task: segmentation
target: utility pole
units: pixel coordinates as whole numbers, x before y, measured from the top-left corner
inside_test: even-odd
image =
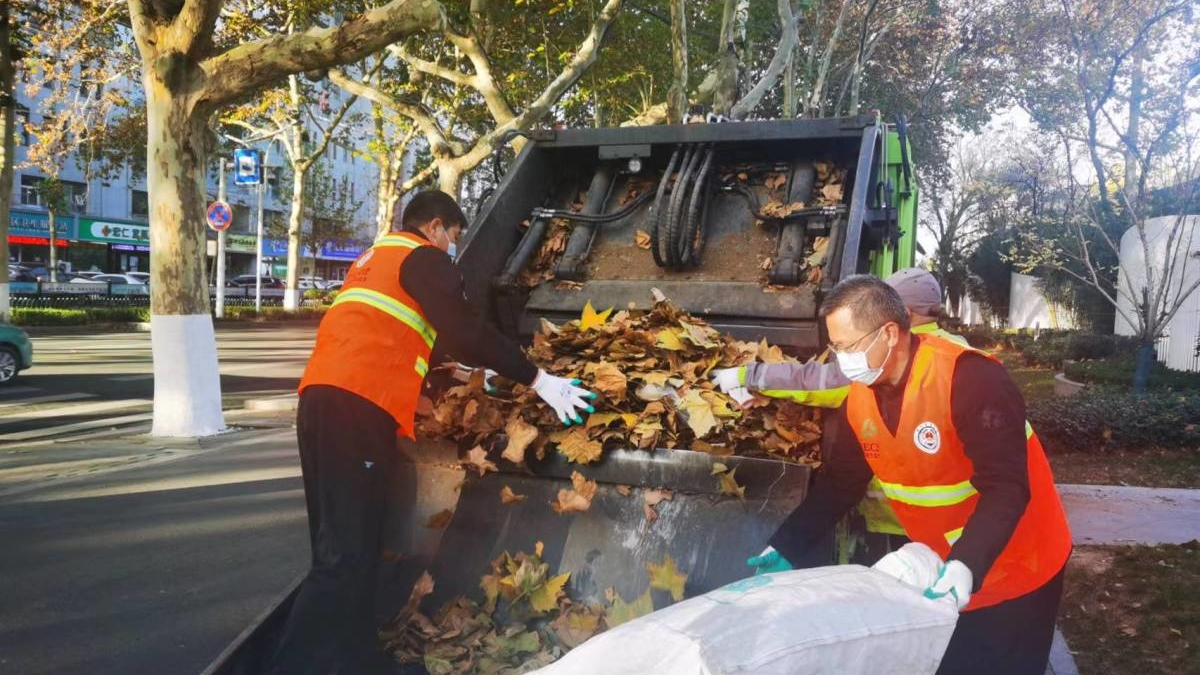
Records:
[[[227,229],[219,230],[217,236],[216,261],[217,270],[216,289],[216,301],[214,314],[216,318],[224,318],[226,266],[225,257],[226,233]],[[226,161],[223,156],[219,161],[218,201],[227,202],[226,179]]]

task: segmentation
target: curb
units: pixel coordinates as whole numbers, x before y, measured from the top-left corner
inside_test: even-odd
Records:
[[[1067,378],[1064,373],[1056,373],[1054,377],[1054,395],[1061,397],[1070,397],[1076,395],[1086,387],[1085,383],[1076,382]]]
[[[22,329],[31,337],[50,337],[115,333],[150,332],[152,325],[148,322],[130,322],[128,323],[103,323],[63,326],[28,326],[13,324],[18,328]],[[262,319],[214,319],[214,329],[219,330],[229,328],[247,327],[264,328],[307,327],[317,327],[321,321],[319,317],[288,320]]]
[[[247,399],[244,403],[244,409],[248,411],[263,412],[270,411],[275,412],[296,411],[298,404],[298,394],[287,394],[283,395],[263,398]]]

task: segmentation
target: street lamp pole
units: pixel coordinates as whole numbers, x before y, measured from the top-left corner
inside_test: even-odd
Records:
[[[264,227],[264,203],[271,145],[268,144],[261,167],[261,175],[259,184],[256,242],[255,304],[256,314],[261,314],[262,296],[262,270]]]

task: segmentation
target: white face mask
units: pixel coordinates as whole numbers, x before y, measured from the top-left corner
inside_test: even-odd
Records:
[[[890,346],[881,367],[875,368],[870,368],[867,353],[879,338],[883,331],[879,328],[877,335],[865,349],[857,352],[836,352],[836,356],[839,367],[844,375],[849,379],[869,386],[874,383],[883,372],[883,367],[890,356],[891,350]]]
[[[457,247],[455,243],[451,242],[449,244],[446,252],[452,260],[455,260],[457,256]]]

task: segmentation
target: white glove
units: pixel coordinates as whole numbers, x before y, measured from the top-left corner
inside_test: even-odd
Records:
[[[736,367],[713,370],[711,379],[723,393],[727,394],[734,390],[744,386],[742,380],[744,376],[745,367]]]
[[[966,565],[956,560],[952,560],[943,565],[935,582],[924,591],[925,598],[936,600],[950,595],[955,599],[958,609],[962,610],[969,604],[971,592],[973,585],[973,574]]]
[[[929,547],[923,543],[913,542],[904,545],[898,550],[886,555],[873,565],[873,569],[883,572],[910,586],[920,589],[926,589],[934,584],[943,565],[942,559]]]
[[[564,425],[569,426],[573,423],[582,423],[582,418],[577,415],[576,409],[584,410],[590,413],[595,409],[584,399],[595,399],[597,395],[577,386],[582,382],[577,379],[568,379],[551,375],[543,370],[539,370],[538,374],[531,386],[535,390],[539,397],[554,409],[560,420]]]

